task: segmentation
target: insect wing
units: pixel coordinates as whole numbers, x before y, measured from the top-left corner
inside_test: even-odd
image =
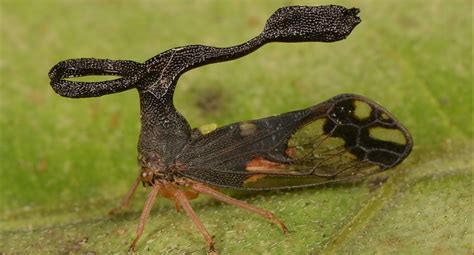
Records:
[[[374,174],[395,166],[404,160],[412,149],[412,139],[406,128],[401,125],[391,114],[378,104],[361,96],[350,94],[343,94],[310,108],[261,119],[231,124],[217,129],[207,134],[198,137],[184,148],[177,158],[177,162],[181,165],[180,174],[191,179],[217,186],[250,189],[271,189],[310,186],[335,181],[348,180]]]

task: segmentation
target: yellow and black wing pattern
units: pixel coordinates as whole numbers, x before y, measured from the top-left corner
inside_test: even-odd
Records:
[[[209,133],[196,136],[194,140],[187,144],[177,157],[176,162],[180,167],[176,171],[184,177],[216,186],[245,189],[276,189],[309,186],[338,181],[345,181],[370,175],[394,167],[405,159],[411,151],[413,142],[408,130],[380,105],[362,96],[351,94],[341,94],[310,108],[256,120],[235,123],[216,129]]]

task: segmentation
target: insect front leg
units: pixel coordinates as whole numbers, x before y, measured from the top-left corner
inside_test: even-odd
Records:
[[[111,215],[115,214],[120,211],[124,209],[128,208],[129,204],[130,201],[138,186],[140,182],[140,178],[138,177],[132,185],[127,193],[123,199],[120,205],[120,206],[117,207],[112,209],[108,214]]]
[[[214,247],[214,241],[212,237],[207,230],[192,208],[186,195],[183,191],[179,190],[176,190],[175,197],[187,214],[196,225],[199,230],[203,236],[205,238],[208,245],[208,254],[217,254],[217,253]]]
[[[135,251],[136,245],[142,234],[143,234],[145,225],[147,220],[149,216],[153,205],[157,196],[160,186],[158,185],[154,185],[151,192],[149,194],[140,217],[140,221],[136,231],[136,236],[129,248],[129,251]]]
[[[194,190],[209,196],[226,203],[231,204],[244,209],[248,211],[256,213],[262,216],[276,224],[281,228],[284,234],[288,234],[288,230],[284,223],[271,212],[251,205],[244,201],[241,201],[233,198],[204,185],[198,183],[194,183],[189,186]]]

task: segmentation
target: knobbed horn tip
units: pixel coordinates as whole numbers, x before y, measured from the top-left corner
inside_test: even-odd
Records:
[[[332,5],[324,6],[289,6],[278,9],[268,20],[264,29],[263,34],[267,40],[271,41],[288,42],[301,42],[308,41],[329,42],[338,41],[346,38],[351,32],[362,20],[356,15],[361,11],[356,8],[347,8],[342,6]]]

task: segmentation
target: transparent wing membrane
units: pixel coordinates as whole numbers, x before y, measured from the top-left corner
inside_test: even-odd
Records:
[[[182,172],[185,176],[219,186],[254,189],[269,189],[315,185],[327,182],[349,180],[377,173],[397,165],[411,152],[412,140],[407,130],[385,109],[371,100],[357,95],[343,94],[310,108],[263,119],[236,123],[217,129],[199,138],[182,151],[183,157],[179,158],[188,167]],[[212,156],[205,152],[212,151]],[[208,138],[212,143],[207,142]]]

